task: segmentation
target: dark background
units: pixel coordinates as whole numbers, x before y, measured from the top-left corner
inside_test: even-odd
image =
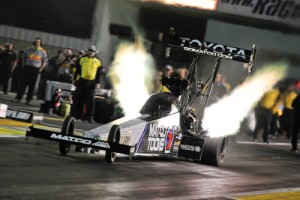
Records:
[[[51,33],[71,36],[81,38],[91,38],[93,15],[96,4],[96,0],[27,0],[0,0],[0,24],[7,25]]]
[[[140,26],[146,31],[146,35],[155,33],[162,32],[164,36],[164,39],[167,39],[169,33],[170,27],[174,28],[177,35],[186,36],[203,40],[205,35],[206,29],[207,20],[206,16],[198,15],[194,15],[185,9],[177,8],[171,8],[163,5],[157,6],[150,6],[142,6],[139,12],[139,17],[138,17]],[[162,42],[164,43],[157,42],[153,44],[152,49],[152,53],[157,61],[159,66],[161,67],[167,64],[171,64],[178,67],[189,64],[193,60],[194,54],[189,53],[174,49],[171,50],[170,57],[166,58],[165,53],[165,48],[167,41]]]

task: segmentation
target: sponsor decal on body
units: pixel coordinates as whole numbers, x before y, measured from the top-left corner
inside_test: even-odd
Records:
[[[191,151],[200,152],[201,151],[201,147],[199,146],[195,146],[191,145],[181,144],[180,147],[180,149],[187,151]]]
[[[153,124],[153,123],[149,125],[149,129],[148,144],[147,151],[150,152],[161,152],[170,153],[174,137],[174,127],[170,128],[158,127],[157,124]]]
[[[99,141],[96,142],[92,144],[92,145],[96,147],[110,148],[109,144],[105,142]]]
[[[130,144],[131,137],[129,136],[121,136],[120,138],[120,142],[118,143],[128,145]]]
[[[71,136],[64,135],[52,133],[51,137],[50,135],[51,138],[61,140],[73,142],[84,144],[90,145],[91,143],[92,145],[92,140],[79,138]]]
[[[71,142],[82,144],[89,145],[97,147],[110,148],[110,147],[108,143],[102,141],[98,141],[94,142],[93,141],[89,139],[79,138],[77,137],[64,135],[60,134],[52,133],[50,137],[51,138],[55,139],[60,140]]]
[[[130,145],[131,138],[133,137],[134,132],[136,132],[136,130],[134,126],[129,126],[131,127],[121,128],[120,140],[119,143],[121,144]]]

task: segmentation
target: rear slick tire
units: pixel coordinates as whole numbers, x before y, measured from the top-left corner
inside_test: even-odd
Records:
[[[69,116],[67,116],[64,121],[62,127],[61,134],[64,135],[73,136],[74,132],[74,121],[73,117]],[[71,145],[69,143],[65,142],[59,142],[59,150],[62,155],[66,155],[70,150]]]
[[[225,159],[225,156],[228,145],[228,137],[212,138],[207,137],[205,140],[204,144],[203,151],[200,163],[213,166],[220,166],[224,163]]]

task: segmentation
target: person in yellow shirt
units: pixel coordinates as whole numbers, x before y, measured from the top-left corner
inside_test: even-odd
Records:
[[[292,149],[290,151],[294,153],[298,152],[297,151],[298,141],[298,135],[300,128],[300,95],[299,93],[295,99],[294,99],[292,103],[293,111],[293,115],[292,132],[292,140],[291,138]]]
[[[253,141],[257,142],[257,136],[260,130],[263,129],[263,142],[268,145],[268,141],[269,127],[272,117],[272,112],[274,108],[280,100],[280,93],[279,89],[275,88],[268,91],[266,92],[261,99],[255,109],[256,125],[253,134]]]
[[[282,95],[283,97],[283,112],[282,116],[280,120],[281,121],[281,125],[282,131],[285,131],[286,133],[287,138],[290,139],[291,135],[291,132],[293,113],[292,103],[295,98],[296,98],[297,94],[295,91],[296,87],[295,83],[291,82],[288,86],[286,90],[287,91],[284,91]]]
[[[280,94],[279,98],[280,98],[277,102],[275,106],[273,107],[272,112],[272,117],[269,128],[269,136],[272,137],[277,137],[280,132],[280,127],[278,125],[279,119],[282,115],[283,109],[283,105],[281,91]]]
[[[166,65],[163,70],[163,72],[160,82],[162,81],[162,79],[166,77],[169,78],[173,75],[174,71],[174,68],[170,65]],[[170,93],[171,91],[165,86],[164,86],[161,82],[158,88],[158,91],[156,92],[162,93],[160,92],[165,92]]]
[[[226,77],[223,75],[221,76],[221,80],[222,84],[226,87],[227,92],[230,92],[231,88],[231,85],[226,81]]]
[[[75,73],[73,78],[79,77],[79,80],[76,81],[76,89],[74,94],[73,103],[71,110],[71,114],[74,118],[84,120],[82,121],[87,121],[90,123],[94,123],[93,116],[94,118],[95,96],[95,89],[100,88],[100,74],[101,60],[95,56],[97,51],[96,48],[93,44],[92,46],[88,48],[86,55],[81,57],[76,64],[76,68]],[[85,112],[84,109],[84,104],[85,106]]]
[[[215,103],[224,97],[224,96],[227,92],[227,89],[225,85],[223,84],[222,79],[222,74],[218,73],[217,72],[215,79],[212,90],[210,96],[208,105]]]

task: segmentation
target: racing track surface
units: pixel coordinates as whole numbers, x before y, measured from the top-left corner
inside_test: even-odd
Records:
[[[137,158],[131,161],[125,156],[118,157],[115,163],[111,164],[105,163],[103,154],[93,154],[75,153],[73,149],[68,156],[59,155],[58,143],[32,138],[25,142],[24,135],[25,126],[12,121],[12,127],[6,120],[0,119],[0,158],[0,200],[19,200],[23,199],[34,200],[63,200],[70,199],[74,200],[107,199],[273,199],[300,199],[300,153],[295,154],[288,152],[290,145],[284,137],[271,139],[269,145],[249,142],[251,137],[244,135],[230,139],[226,160],[224,166],[218,168],[181,160],[172,159],[172,160],[153,158]],[[10,102],[14,94],[7,96],[0,94],[0,103],[8,104],[10,108],[19,108],[38,111],[41,101],[34,100],[32,106],[25,106],[24,102],[17,104]],[[101,125],[76,122],[75,127],[82,130],[89,130]],[[61,126],[62,122],[54,116],[46,116],[45,123]]]
[[[295,199],[300,198],[300,174],[300,154],[293,154],[288,152],[289,146],[272,144],[268,145],[249,143],[237,143],[231,138],[225,165],[220,168],[208,166],[182,160],[173,160],[146,158],[137,158],[131,161],[126,157],[118,157],[114,164],[106,164],[102,154],[95,154],[75,153],[73,149],[68,156],[63,156],[58,153],[58,143],[44,140],[32,139],[25,141],[24,137],[12,138],[1,137],[0,142],[0,155],[1,159],[0,170],[0,200],[25,199],[70,199],[74,200],[89,199],[152,199],[156,198],[165,199],[230,199],[234,197],[238,199],[248,199],[244,196],[251,195],[251,199],[255,199],[253,191],[260,191],[257,193],[268,193],[275,198],[279,195],[284,195]],[[291,192],[287,188],[294,188]],[[285,189],[276,191],[275,189]]]

